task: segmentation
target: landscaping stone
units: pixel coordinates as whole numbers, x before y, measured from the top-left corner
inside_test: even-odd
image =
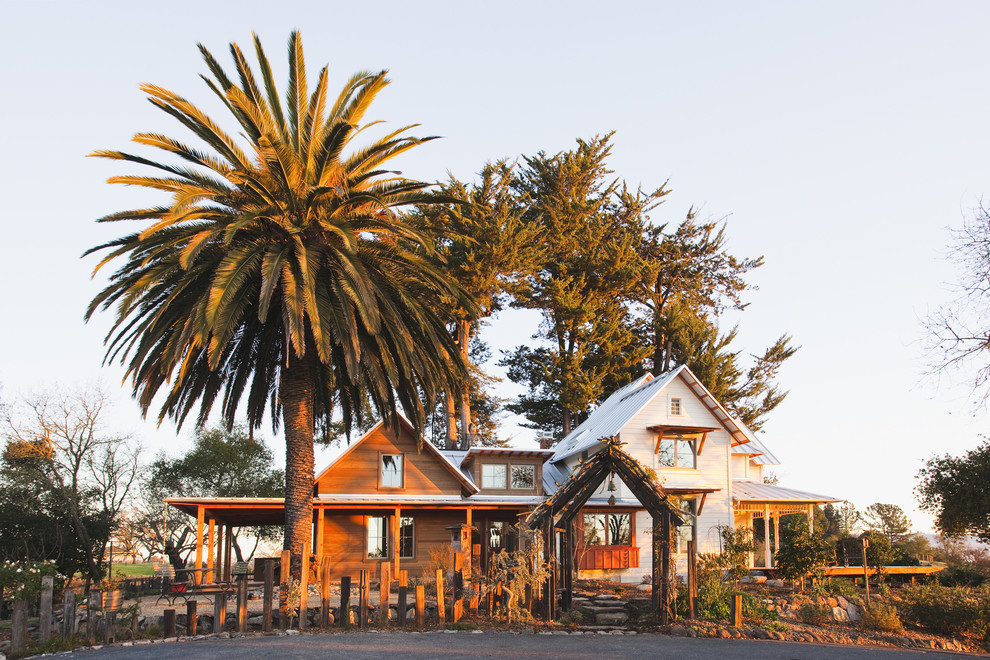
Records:
[[[845,622],[849,620],[846,610],[837,606],[832,606],[831,611],[833,620],[840,622]]]
[[[599,625],[618,624],[625,623],[628,619],[628,615],[623,611],[621,612],[607,612],[596,614],[595,620]]]
[[[859,621],[861,617],[858,609],[854,604],[848,603],[845,609],[847,616],[847,620],[851,622],[855,622]]]

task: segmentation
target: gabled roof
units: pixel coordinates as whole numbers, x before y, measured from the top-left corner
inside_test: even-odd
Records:
[[[463,472],[444,454],[427,440],[421,439],[422,452],[432,455],[461,485],[470,495],[480,492],[479,488],[465,476]],[[363,442],[380,428],[384,426],[384,421],[380,421],[370,429],[342,453],[332,460],[330,464],[316,476],[315,482],[319,482],[322,477]],[[399,422],[415,439],[417,435],[411,422],[403,415],[398,413]]]
[[[670,383],[679,376],[732,437],[733,445],[745,444],[755,439],[751,431],[733,417],[684,364],[656,377],[647,374],[618,390],[605,400],[589,417],[558,443],[556,451],[551,461],[556,462],[597,445],[602,438],[614,436],[657,395]]]
[[[744,455],[748,456],[750,460],[757,464],[764,465],[780,465],[779,460],[754,436],[749,443],[742,445],[736,445],[731,447],[732,453],[736,455]]]
[[[734,480],[732,486],[732,497],[735,502],[769,502],[816,503],[821,504],[841,501],[840,499],[825,495],[816,494],[747,480]]]

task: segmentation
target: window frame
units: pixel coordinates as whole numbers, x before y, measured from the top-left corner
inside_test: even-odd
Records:
[[[397,526],[398,538],[393,540],[392,533],[392,525],[393,515],[383,515],[379,516],[367,515],[365,519],[365,561],[392,561],[393,543],[398,543],[397,547],[399,559],[416,559],[416,545],[415,516],[399,515],[399,522]],[[379,536],[372,536],[372,524],[373,520],[382,520],[381,539],[382,555],[373,555],[371,551],[371,542]],[[411,536],[410,543],[410,554],[404,556],[402,546],[403,520],[410,521]]]
[[[404,453],[398,452],[379,452],[378,457],[378,486],[380,490],[400,490],[405,488],[405,466]],[[384,462],[387,457],[399,457],[399,466],[398,473],[400,485],[396,486],[392,485],[385,485],[385,466]]]
[[[671,435],[662,437],[658,444],[658,450],[656,454],[658,468],[663,469],[698,469],[697,438],[693,437],[675,436]],[[664,453],[660,448],[667,442],[673,443],[673,465],[662,463],[660,458]],[[691,457],[691,465],[679,465],[679,460],[681,453],[678,449],[681,444],[687,445],[690,449]]]
[[[484,490],[508,490],[510,485],[509,478],[510,469],[507,463],[482,463],[480,471],[481,483],[481,488]],[[502,486],[497,485],[493,486],[487,484],[485,470],[487,468],[501,468],[503,472],[502,479]]]
[[[537,490],[537,470],[535,465],[531,464],[509,464],[507,473],[509,489],[518,491],[533,492]],[[528,469],[532,474],[532,485],[528,487],[524,487],[518,488],[513,485],[513,481],[512,472],[517,468]]]
[[[581,545],[585,548],[635,548],[635,516],[633,512],[596,511],[589,511],[582,514],[581,522],[582,526],[581,535]],[[605,537],[604,539],[605,543],[590,545],[586,543],[587,537],[586,533],[588,517],[605,517],[604,531]],[[616,544],[611,537],[611,528],[608,518],[611,516],[624,516],[628,518],[628,530],[629,542]]]
[[[674,417],[683,417],[684,415],[683,401],[682,397],[670,397],[668,409],[669,416]]]

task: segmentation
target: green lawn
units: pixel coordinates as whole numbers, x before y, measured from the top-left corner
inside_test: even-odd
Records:
[[[135,564],[125,563],[114,563],[113,568],[114,574],[118,574],[126,578],[130,578],[149,577],[153,576],[153,565],[150,563],[139,563]]]

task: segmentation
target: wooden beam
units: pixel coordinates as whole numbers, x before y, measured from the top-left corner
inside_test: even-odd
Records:
[[[696,516],[700,516],[704,506],[708,493],[702,493],[699,502],[697,509]]]
[[[317,511],[316,549],[317,563],[321,565],[324,558],[325,550],[325,532],[326,512],[325,508],[321,507]]]
[[[207,567],[208,569],[206,572],[206,583],[214,583],[214,565],[215,543],[216,522],[214,517],[210,517],[208,525]]]
[[[707,438],[708,432],[703,433],[698,445],[697,454],[699,457],[702,453],[702,451]]]
[[[771,559],[771,552],[772,550],[770,542],[770,527],[771,523],[770,516],[770,509],[769,504],[764,504],[764,540],[765,544],[764,553],[764,568],[772,568]]]
[[[655,449],[655,454],[659,454],[659,448],[664,436],[664,430],[661,429],[656,432],[658,433],[657,437]]]
[[[204,530],[205,510],[205,506],[197,506],[196,548],[195,561],[194,567],[198,569],[203,567],[203,542]],[[202,573],[198,571],[194,573],[194,580],[196,584],[201,584],[203,577]]]
[[[394,575],[399,575],[400,563],[399,533],[400,527],[399,522],[401,514],[401,507],[395,506],[391,522],[390,529],[392,557],[392,570]]]

